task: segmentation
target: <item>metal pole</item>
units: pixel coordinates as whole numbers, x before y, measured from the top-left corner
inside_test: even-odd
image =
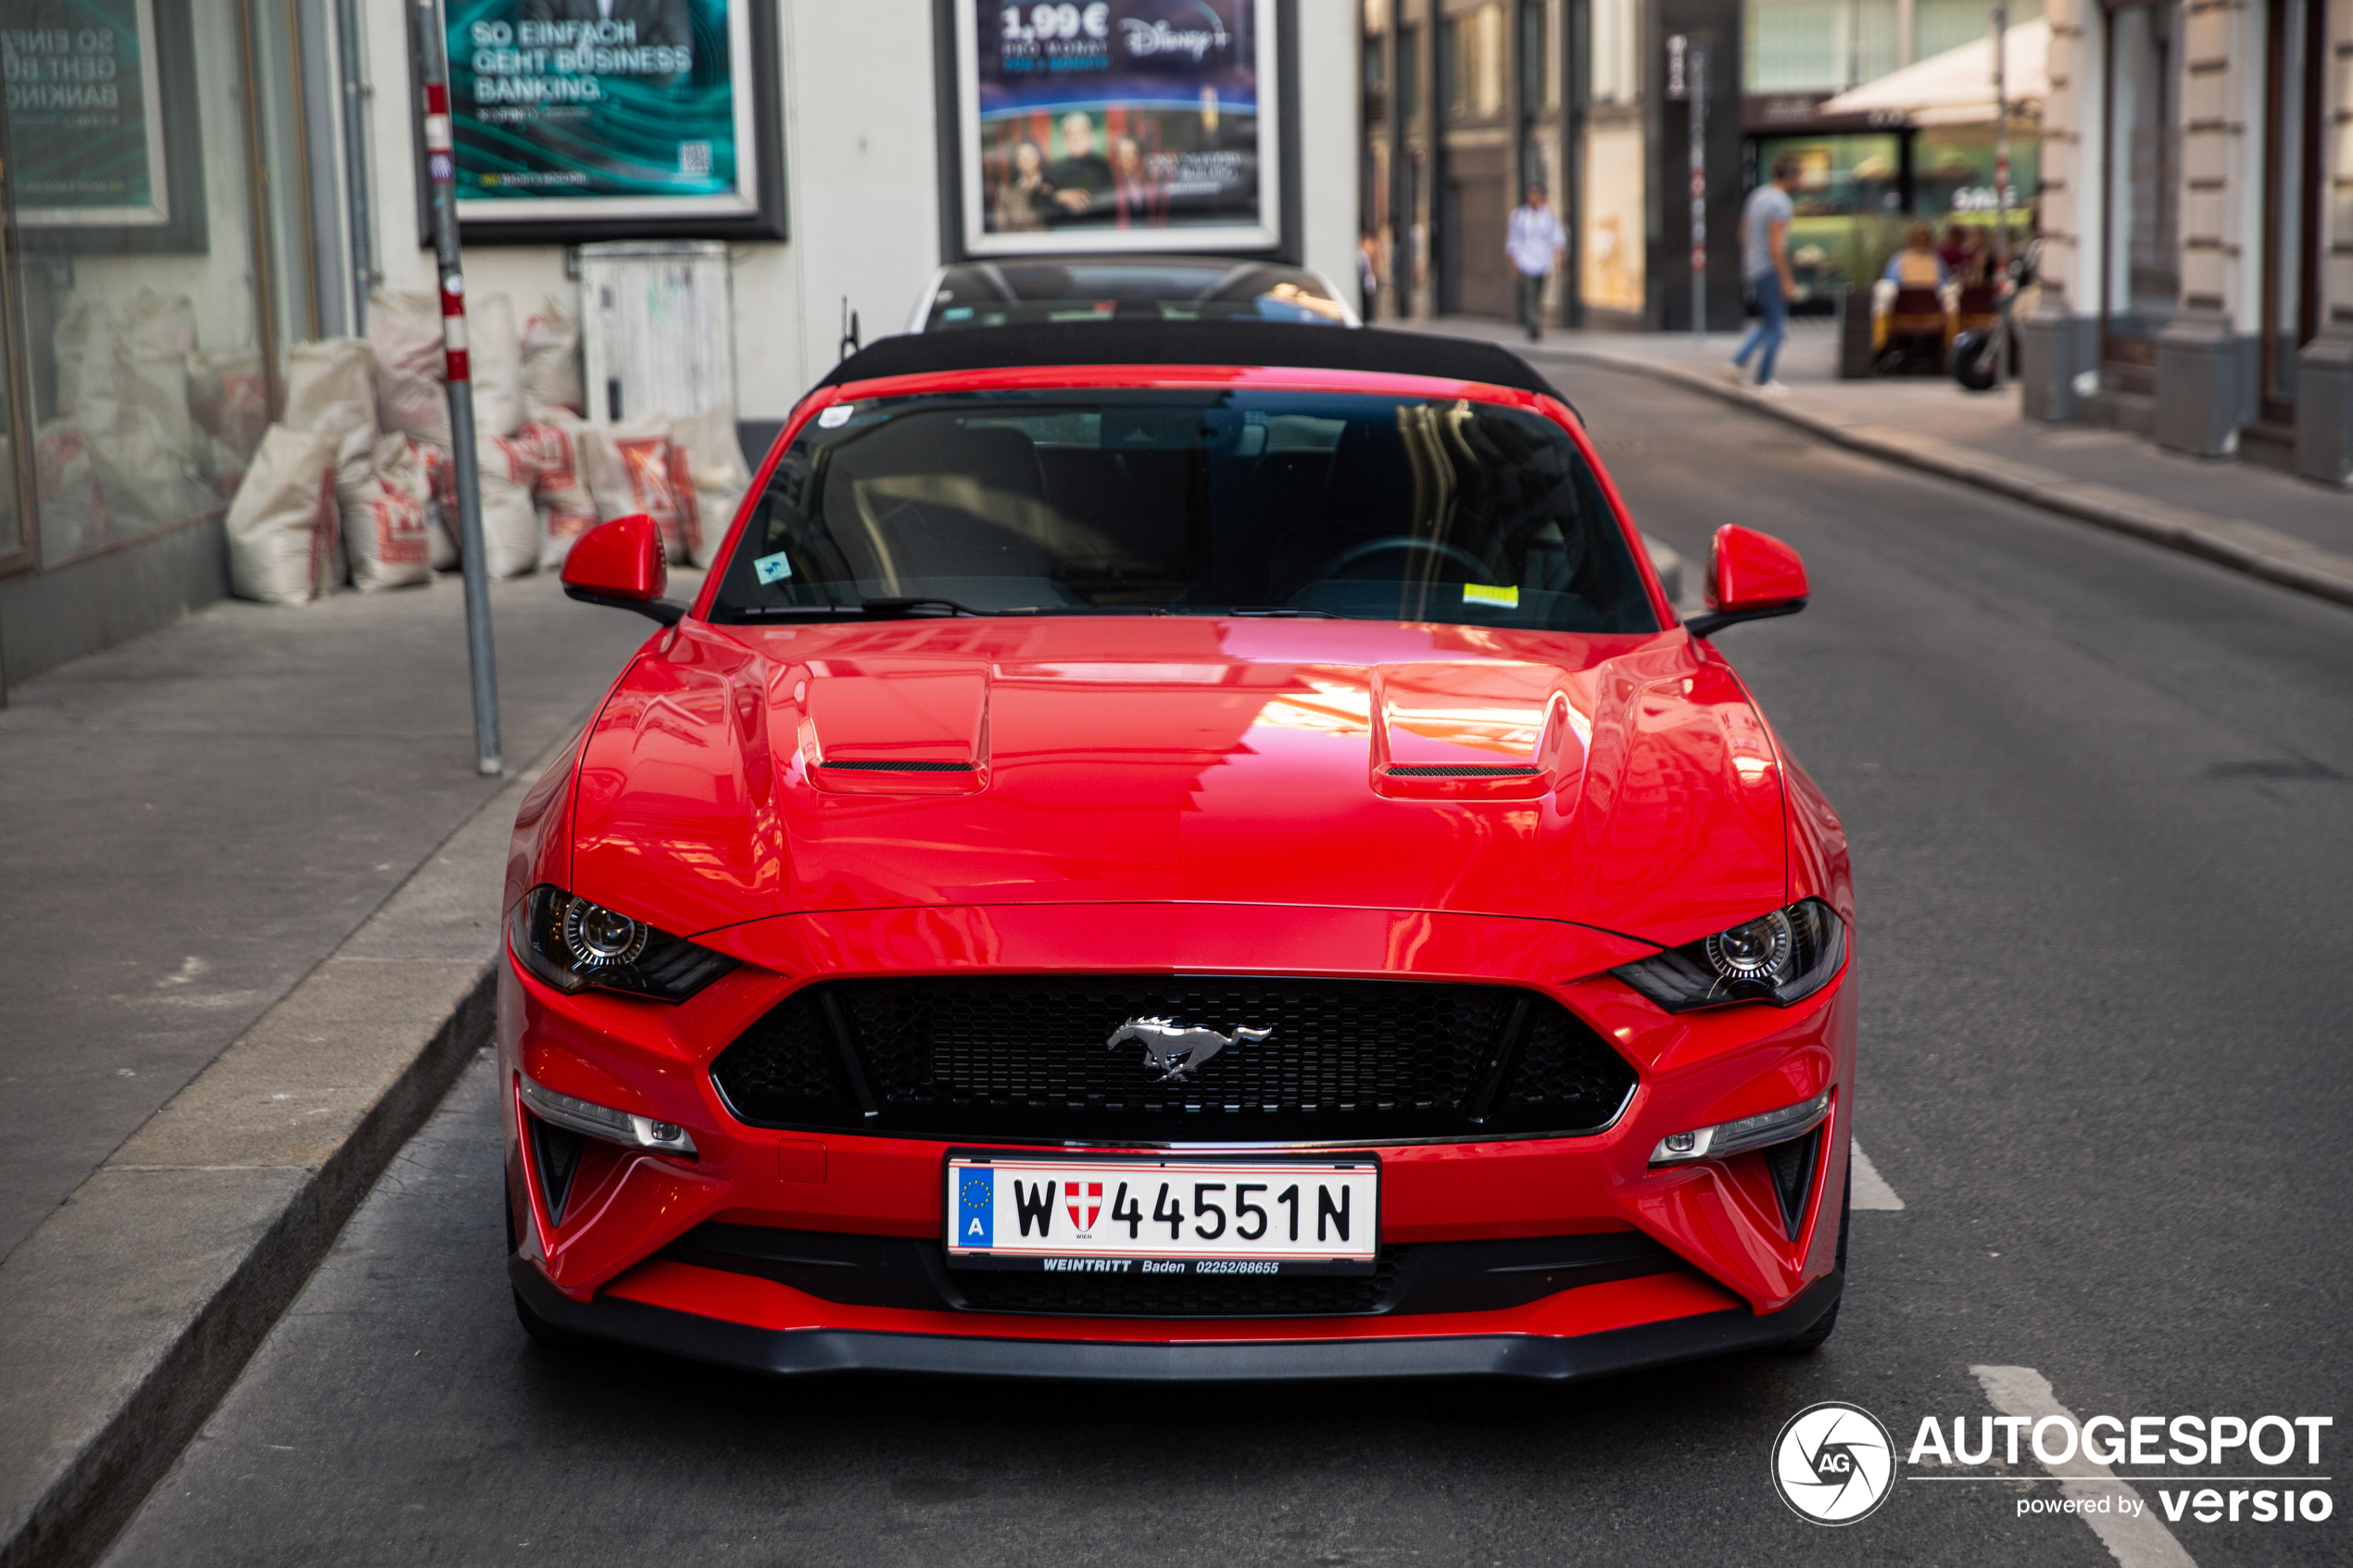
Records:
[[[1998,388],[2007,353],[2008,309],[2006,289],[2009,280],[2010,168],[2005,51],[2007,6],[1997,3],[1992,9],[1993,63],[1996,107],[1994,178],[1997,209],[1997,234],[1994,250],[1995,265],[1994,288],[1999,338],[1994,345],[1994,382]]]
[[[358,0],[336,0],[336,19],[343,107],[346,205],[350,232],[352,282],[352,334],[365,336],[368,299],[376,276],[374,269],[367,163],[367,118],[365,99],[373,92],[365,82],[361,62]]]
[[[1693,44],[1689,50],[1690,143],[1689,146],[1692,332],[1695,345],[1704,345],[1706,331],[1706,177],[1705,156],[1706,88],[1706,53],[1704,45]]]
[[[412,18],[422,34],[419,51],[432,217],[437,260],[445,342],[446,377],[451,420],[451,453],[459,526],[479,773],[495,777],[502,772],[494,655],[479,488],[479,473],[455,191],[455,162],[447,81],[447,33],[440,0],[416,0]]]

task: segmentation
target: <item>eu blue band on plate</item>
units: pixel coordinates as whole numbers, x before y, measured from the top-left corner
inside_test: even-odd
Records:
[[[993,1246],[994,1171],[988,1169],[966,1169],[959,1172],[957,1246],[984,1247]]]

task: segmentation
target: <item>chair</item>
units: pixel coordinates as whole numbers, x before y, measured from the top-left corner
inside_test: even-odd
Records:
[[[1881,374],[1899,374],[1923,363],[1928,373],[1941,375],[1955,326],[1935,288],[1909,287],[1898,289],[1888,316],[1883,352],[1878,364]]]

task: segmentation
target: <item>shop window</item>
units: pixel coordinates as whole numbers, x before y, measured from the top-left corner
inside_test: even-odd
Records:
[[[1422,114],[1422,69],[1420,31],[1418,27],[1402,27],[1396,33],[1397,112],[1402,121],[1411,123]]]
[[[1525,109],[1534,111],[1550,108],[1556,103],[1554,85],[1556,76],[1551,45],[1548,0],[1520,0],[1519,59],[1521,79],[1521,102]]]
[[[2180,289],[2178,198],[2181,151],[2177,112],[2180,82],[2179,14],[2173,4],[2115,6],[2108,16],[2103,224],[2102,355],[2107,383],[2124,391],[2152,393],[2156,337],[2176,311]]]
[[[235,0],[17,0],[11,5],[9,127],[22,310],[17,348],[30,394],[40,560],[51,567],[223,510],[270,417],[269,254],[258,248],[249,182],[245,14]]]

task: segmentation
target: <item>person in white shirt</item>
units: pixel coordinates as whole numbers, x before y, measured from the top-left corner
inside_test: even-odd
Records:
[[[1546,186],[1537,182],[1527,185],[1525,203],[1510,214],[1504,248],[1516,271],[1518,317],[1531,342],[1541,340],[1542,297],[1545,282],[1565,249],[1566,234],[1557,214],[1548,206]]]

